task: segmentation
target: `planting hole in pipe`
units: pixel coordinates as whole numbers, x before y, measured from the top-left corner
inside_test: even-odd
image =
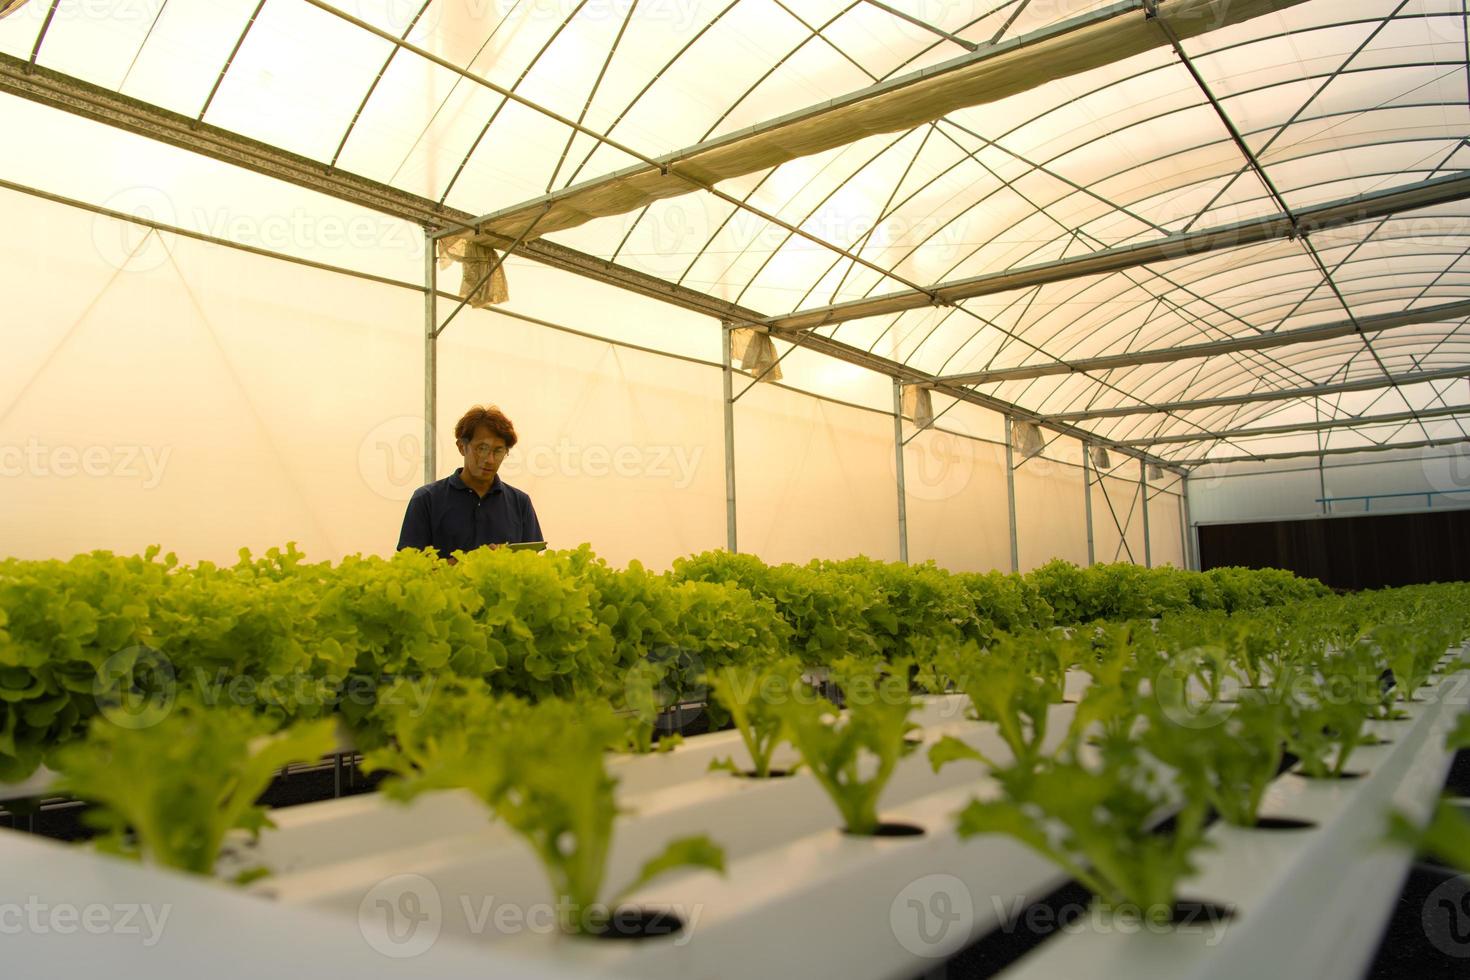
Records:
[[[1234,905],[1193,898],[1179,898],[1167,909],[1153,906],[1146,912],[1137,905],[1123,904],[1112,906],[1095,901],[1092,907],[1093,922],[1101,927],[1108,928],[1115,924],[1127,924],[1130,928],[1150,922],[1155,928],[1184,933],[1206,929],[1234,919],[1237,913]]]
[[[1174,903],[1169,923],[1177,928],[1206,926],[1233,920],[1236,916],[1235,906],[1228,904],[1196,899],[1179,899]]]
[[[1302,778],[1312,780],[1324,781],[1339,780],[1352,780],[1361,778],[1368,774],[1364,771],[1346,771],[1325,776],[1313,776],[1301,771],[1297,771],[1292,774]]]
[[[1290,831],[1314,829],[1319,825],[1313,821],[1287,817],[1263,817],[1258,817],[1254,825],[1246,829],[1269,831]]]
[[[590,938],[618,940],[632,940],[653,939],[676,935],[684,929],[684,922],[679,916],[669,910],[624,906],[612,911],[607,922],[582,934]]]
[[[761,776],[753,769],[744,769],[731,773],[738,778],[755,780],[788,778],[796,775],[793,771],[782,769],[770,769],[765,776]]]
[[[854,837],[914,837],[923,835],[927,832],[923,828],[913,824],[898,822],[881,822],[871,834],[860,834],[844,829],[842,833]]]

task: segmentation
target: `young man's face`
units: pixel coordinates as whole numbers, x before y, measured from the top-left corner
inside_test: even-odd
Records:
[[[479,427],[469,441],[459,441],[458,447],[464,458],[464,472],[477,480],[490,481],[494,478],[508,451],[505,441],[486,427]]]

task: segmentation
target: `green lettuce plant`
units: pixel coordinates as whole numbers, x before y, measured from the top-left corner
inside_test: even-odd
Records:
[[[870,836],[879,830],[878,802],[899,761],[917,749],[917,743],[907,736],[919,727],[908,719],[916,704],[909,692],[908,663],[900,662],[889,672],[865,671],[850,663],[834,670],[834,677],[844,691],[847,708],[841,712],[828,702],[808,697],[792,698],[779,705],[778,712],[785,722],[790,739],[806,765],[837,807],[847,833]]]
[[[328,719],[306,722],[273,733],[270,721],[246,709],[231,707],[207,708],[184,699],[163,719],[142,728],[125,727],[100,716],[92,722],[86,740],[61,747],[54,758],[62,775],[57,790],[96,804],[84,819],[103,833],[98,845],[111,852],[138,857],[147,863],[203,875],[212,874],[229,832],[242,830],[254,837],[272,822],[256,801],[280,769],[291,764],[315,762],[335,749],[335,723]],[[240,880],[259,876],[258,870],[245,873]]]
[[[1138,742],[1151,755],[1170,767],[1184,795],[1205,800],[1228,823],[1243,827],[1255,827],[1266,790],[1279,773],[1284,756],[1287,724],[1287,709],[1255,691],[1249,691],[1225,714],[1197,723],[1191,718],[1181,725],[1179,717],[1157,702],[1145,702],[1146,723]]]
[[[1429,821],[1423,825],[1402,811],[1396,809],[1390,812],[1387,841],[1411,848],[1417,853],[1433,855],[1465,874],[1470,874],[1470,816],[1465,807],[1456,805],[1448,800],[1440,800],[1431,813]],[[1446,738],[1446,748],[1452,751],[1470,750],[1470,714],[1463,714],[1458,719],[1457,726]]]
[[[995,724],[1010,751],[1013,764],[1024,767],[1034,766],[1041,756],[1050,706],[1060,701],[1061,692],[1055,681],[1039,676],[1020,643],[1004,638],[991,650],[983,653],[972,643],[961,653],[959,685],[969,699],[975,718]],[[936,772],[949,762],[961,759],[974,760],[995,768],[996,763],[968,744],[946,734],[929,749],[929,759]]]
[[[1092,892],[1105,908],[1132,904],[1150,921],[1168,922],[1174,913],[1179,881],[1196,870],[1192,857],[1206,843],[1203,835],[1207,806],[1199,797],[1175,801],[1152,761],[1136,748],[1114,745],[1090,766],[1068,751],[1032,766],[1010,765],[991,771],[1001,790],[998,799],[974,799],[958,814],[957,829],[963,839],[993,832],[1013,837],[1058,865]],[[1177,806],[1174,823],[1166,833],[1155,830],[1161,814]]]
[[[600,903],[618,808],[615,798],[616,779],[608,774],[604,754],[624,736],[623,722],[604,704],[548,699],[530,705],[480,692],[453,690],[435,693],[432,721],[400,714],[392,720],[395,747],[371,756],[371,767],[392,769],[402,775],[384,786],[391,797],[406,801],[429,789],[462,788],[477,796],[491,813],[529,844],[545,871],[557,901],[559,929],[570,934],[601,932],[606,926],[609,907]],[[663,851],[646,862],[638,876],[614,895],[609,904],[615,906],[632,892],[663,873],[688,866],[724,872],[724,852],[703,834],[670,841]]]
[[[1340,777],[1347,771],[1347,763],[1354,750],[1366,741],[1364,727],[1374,708],[1369,698],[1343,693],[1352,689],[1347,684],[1335,689],[1330,677],[1343,674],[1330,674],[1326,679],[1306,676],[1297,687],[1296,696],[1283,702],[1288,708],[1288,749],[1299,758],[1301,773],[1307,777],[1320,779]]]
[[[716,706],[727,715],[738,731],[752,763],[751,775],[764,780],[772,775],[771,761],[775,751],[787,737],[787,722],[780,705],[786,700],[803,696],[815,699],[816,695],[802,683],[798,661],[789,658],[758,666],[727,666],[719,668],[706,676]],[[710,769],[744,772],[732,758],[711,760]]]

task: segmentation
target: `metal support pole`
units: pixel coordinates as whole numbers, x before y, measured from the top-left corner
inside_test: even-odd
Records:
[[[902,392],[904,387],[900,379],[894,378],[893,383],[893,393],[896,471],[897,487],[899,555],[900,561],[907,564],[909,560],[907,533],[905,465],[904,454]]]
[[[1325,479],[1325,456],[1318,455],[1319,490],[1322,503],[1322,512],[1325,516],[1330,513],[1330,501],[1326,492]]]
[[[737,553],[737,531],[735,463],[733,372],[731,343],[732,339],[732,326],[728,321],[722,324],[723,405],[725,453],[727,548],[731,553]]]
[[[1140,458],[1140,503],[1142,511],[1144,546],[1145,568],[1152,568],[1151,543],[1151,538],[1149,516],[1149,489],[1147,479],[1148,464],[1146,459]]]
[[[1005,418],[1005,458],[1007,481],[1010,554],[1010,570],[1014,573],[1019,572],[1018,544],[1012,439],[1013,431],[1013,420],[1008,414]]]
[[[429,232],[425,233],[425,333],[424,378],[424,440],[423,445],[424,483],[432,483],[437,477],[436,455],[437,383],[437,244]]]
[[[1182,513],[1186,531],[1185,540],[1186,564],[1188,569],[1196,571],[1202,570],[1197,537],[1197,530],[1192,523],[1189,490],[1189,478],[1185,476],[1182,486]]]
[[[1088,568],[1095,564],[1095,548],[1093,518],[1091,500],[1091,475],[1090,444],[1083,443],[1084,506],[1085,510],[1087,557]]]
[[[1319,480],[1319,497],[1323,516],[1329,512],[1329,507],[1325,485],[1325,457],[1319,452],[1324,448],[1324,439],[1322,431],[1319,429],[1316,434],[1317,447],[1319,451],[1317,459]],[[1315,398],[1313,402],[1315,415],[1319,424],[1322,420],[1321,398]]]
[[[1189,530],[1187,511],[1187,478],[1182,478],[1180,483],[1181,497],[1179,511],[1181,530],[1181,546],[1183,553],[1183,562],[1185,570],[1193,570],[1193,565],[1191,559]]]

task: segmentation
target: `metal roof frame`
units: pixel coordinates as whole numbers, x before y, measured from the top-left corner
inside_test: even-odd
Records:
[[[1314,422],[1243,428],[1147,438],[1119,440],[1121,444],[1134,447],[1156,447],[1162,445],[1177,445],[1308,432],[1318,432],[1341,428],[1365,428],[1382,424],[1451,417],[1470,416],[1470,404],[1416,412],[1403,412],[1372,416],[1354,416]]]
[[[765,326],[781,330],[807,330],[853,320],[937,305],[951,305],[963,300],[1126,270],[1217,251],[1234,249],[1275,241],[1307,238],[1315,232],[1364,222],[1405,212],[1470,199],[1470,174],[1457,173],[1302,209],[1200,231],[1173,234],[1154,241],[1098,250],[1084,255],[883,296],[820,307],[766,319]]]
[[[611,136],[621,119],[664,72],[654,75],[619,117],[601,132],[586,124],[586,113],[557,113],[518,93],[519,80],[509,88],[408,41],[413,26],[435,0],[425,0],[408,26],[397,36],[324,0],[303,1],[392,45],[341,137],[331,163],[300,156],[210,125],[203,119],[265,2],[260,0],[239,34],[197,116],[178,115],[36,64],[58,3],[52,3],[27,61],[0,54],[0,92],[7,92],[347,200],[364,207],[423,225],[433,234],[452,234],[493,219],[522,222],[517,235],[490,233],[486,240],[530,259],[707,315],[729,324],[759,326],[781,339],[1005,414],[1009,417],[1038,422],[1057,432],[1133,455],[1126,448],[1155,445],[1130,438],[1138,425],[1109,439],[1072,423],[1147,415],[1151,424],[1174,420],[1202,427],[1201,435],[1186,438],[1202,442],[1221,432],[1231,439],[1248,430],[1241,417],[1254,405],[1354,391],[1396,388],[1400,384],[1470,373],[1470,369],[1423,370],[1420,365],[1433,356],[1441,365],[1452,356],[1463,359],[1467,341],[1459,338],[1467,323],[1449,323],[1442,335],[1426,330],[1395,343],[1380,337],[1381,354],[1367,335],[1427,322],[1428,309],[1415,307],[1432,296],[1458,297],[1461,262],[1470,257],[1470,249],[1436,245],[1414,252],[1425,271],[1375,274],[1380,252],[1403,237],[1379,233],[1384,224],[1369,230],[1363,240],[1330,247],[1316,233],[1470,199],[1470,170],[1438,176],[1470,142],[1462,137],[1452,145],[1436,134],[1373,135],[1348,146],[1352,150],[1418,143],[1449,146],[1437,165],[1429,162],[1391,172],[1427,175],[1421,180],[1385,190],[1372,190],[1311,207],[1292,207],[1285,195],[1298,193],[1312,200],[1344,178],[1313,183],[1277,183],[1271,169],[1335,151],[1309,146],[1275,154],[1268,165],[1261,156],[1294,126],[1352,119],[1352,115],[1444,107],[1447,103],[1423,100],[1341,109],[1334,105],[1309,113],[1318,99],[1336,80],[1350,74],[1413,69],[1432,75],[1438,66],[1470,76],[1470,66],[1416,57],[1382,62],[1382,51],[1372,64],[1354,64],[1389,25],[1431,17],[1460,18],[1452,13],[1405,14],[1410,0],[1402,0],[1382,17],[1358,16],[1320,24],[1306,17],[1303,32],[1351,27],[1372,28],[1347,58],[1330,71],[1303,68],[1301,76],[1270,77],[1258,85],[1232,85],[1230,99],[1304,81],[1314,83],[1315,92],[1285,122],[1247,131],[1237,126],[1181,42],[1208,34],[1211,29],[1309,2],[1303,0],[1124,0],[1002,41],[1030,0],[1007,0],[958,29],[947,30],[875,0],[856,0],[822,25],[811,25],[789,11],[810,33],[807,43],[825,44],[875,80],[873,84],[822,103],[780,115],[767,121],[657,157],[643,153]],[[693,170],[683,173],[700,154],[758,140],[802,122],[838,119],[842,108],[877,104],[917,85],[943,85],[972,69],[1043,62],[1047,46],[1089,36],[1096,30],[1121,31],[1142,47],[1122,54],[1171,49],[1223,124],[1223,137],[1215,145],[1235,144],[1245,164],[1181,230],[1170,233],[1147,217],[1146,198],[1113,194],[1073,180],[1054,165],[1059,156],[1079,149],[1072,145],[1061,154],[1023,154],[1004,144],[1008,135],[983,134],[945,115],[917,120],[961,151],[970,165],[987,166],[978,154],[992,149],[1069,190],[1072,197],[1087,198],[1108,209],[1108,218],[1130,217],[1161,237],[1143,243],[1115,235],[1105,239],[1092,234],[1083,220],[1074,229],[1050,212],[1061,201],[1034,200],[1016,188],[1017,180],[996,177],[1005,189],[1018,193],[1036,214],[1057,224],[1059,238],[1028,253],[1036,257],[1063,240],[1091,250],[1083,254],[1046,262],[1019,262],[996,273],[927,285],[899,272],[906,257],[940,232],[932,232],[895,262],[873,262],[866,253],[867,235],[849,246],[806,231],[802,224],[718,189]],[[876,275],[864,298],[772,316],[740,302],[761,271],[744,283],[733,301],[658,276],[591,254],[540,237],[551,225],[525,225],[527,214],[547,215],[549,208],[636,171],[714,196],[732,208],[731,214],[744,211],[786,232],[786,240],[799,236],[832,254],[831,270],[847,262],[846,275],[858,267]],[[562,190],[552,190],[562,169],[559,162],[543,197],[478,217],[444,205],[449,187],[437,203],[386,184],[345,173],[334,166],[392,60],[407,52],[501,96],[500,106],[515,102],[568,128],[570,135],[561,159],[565,163],[578,133],[594,142]],[[1023,300],[1027,292],[1049,285],[1104,275],[1122,278],[1108,286],[1138,293],[1139,300],[1114,316],[1113,323],[1123,322],[1144,304],[1160,305],[1169,312],[1161,327],[1142,339],[1141,349],[1107,356],[1071,358],[1081,341],[1057,329],[1045,340],[1023,322],[1009,331],[964,307],[964,300],[1013,291]],[[950,307],[940,324],[954,313],[969,317],[1003,334],[1001,349],[1018,342],[1056,363],[948,374],[922,370],[910,362],[919,348],[890,358],[874,354],[878,341],[868,344],[834,338],[839,325],[857,318],[896,313],[884,332],[896,330],[904,313],[936,306]],[[1285,289],[1268,305],[1215,300],[1208,284],[1214,274],[1205,260],[1211,255],[1279,241],[1296,241],[1319,273],[1321,282],[1310,290]],[[935,37],[929,46],[892,70],[868,71],[824,31],[842,15],[862,4],[924,29]],[[1246,173],[1260,180],[1264,194],[1245,199],[1252,207],[1268,199],[1277,204],[1270,216],[1200,230],[1195,227]],[[578,175],[601,145],[639,161],[633,168],[575,184]],[[969,40],[960,33],[1010,6],[1005,24],[990,44]],[[1294,329],[1283,327],[1299,310],[1315,321],[1327,303],[1341,306],[1348,319]],[[945,43],[965,50],[958,58],[916,71],[908,66],[919,56]],[[1290,27],[1283,33],[1251,34],[1208,49],[1212,55],[1296,35]],[[1126,132],[1130,127],[1157,121],[1180,109],[1167,102],[1156,112],[1090,138],[1091,144]],[[1207,188],[1215,178],[1179,171],[1184,183],[1171,180],[1153,194],[1178,194],[1189,188]],[[1359,357],[1373,357],[1383,378],[1374,381],[1342,381]],[[1270,390],[1214,397],[1173,397],[1151,402],[1143,392],[1193,395],[1237,389],[1250,380]],[[1088,88],[1088,96],[1167,69],[1151,62],[1141,70]],[[1259,282],[1300,278],[1300,268],[1282,266],[1282,258],[1265,256],[1258,261],[1277,264]],[[1060,78],[1119,60],[1120,51],[1092,51],[1082,68],[1061,72]],[[994,97],[996,91],[972,87],[955,91],[952,105],[959,107]],[[895,203],[905,179],[901,177],[888,195],[883,214],[900,214],[918,191]],[[669,64],[685,55],[694,41],[742,0],[731,0],[674,55]],[[1358,339],[1362,342],[1332,344],[1278,357],[1264,352],[1293,345]],[[1134,407],[1094,408],[1098,397],[1112,391],[1140,404]],[[1005,390],[1004,396],[976,393],[970,385],[1023,381],[1028,384]],[[1142,367],[1199,359],[1198,369],[1167,372],[1138,371]],[[1032,387],[1041,378],[1088,374],[1078,385]],[[1436,306],[1450,320],[1470,316],[1457,301]],[[496,119],[493,114],[458,168],[456,180]],[[1165,348],[1166,338],[1193,330],[1202,339]],[[759,83],[744,91],[719,117],[720,121],[752,95]],[[861,167],[843,177],[828,193],[829,198],[864,172]],[[1010,133],[1058,109],[1052,102],[1032,118],[1017,124]],[[1447,243],[1465,240],[1464,229],[1448,229],[1441,235]],[[872,292],[890,281],[906,291],[875,296]],[[854,130],[830,145],[842,146],[867,134]],[[1433,407],[1417,412],[1421,419],[1450,416]],[[622,37],[620,31],[602,62],[604,73]],[[715,242],[713,235],[687,267],[685,275]],[[1362,307],[1381,309],[1389,304],[1397,308],[1388,312],[1358,315]],[[1350,427],[1335,418],[1316,431]],[[1428,285],[1397,284],[1415,275]],[[824,280],[822,276],[807,289],[802,304]],[[1159,151],[1158,162],[1166,161],[1179,151]],[[813,143],[800,154],[820,152],[824,146]],[[1001,236],[1030,218],[1024,214],[1011,229],[999,229]],[[787,59],[783,56],[761,79],[768,77]],[[1191,462],[1158,460],[1171,468]],[[1333,368],[1330,378],[1321,378],[1320,367]],[[925,336],[921,346],[940,328],[936,323]],[[1121,170],[1102,178],[1103,184],[1127,171]],[[1374,253],[1356,258],[1370,242]],[[575,10],[556,30],[570,26]],[[902,125],[873,132],[904,131]],[[899,298],[912,305],[888,306]],[[1358,263],[1373,263],[1362,275]],[[1045,407],[1051,402],[1058,402],[1061,412]],[[1442,268],[1434,265],[1434,259],[1449,260]],[[1211,365],[1206,385],[1202,368]],[[920,190],[926,189],[939,178],[930,178]],[[1412,415],[1416,404],[1404,400]],[[1263,145],[1256,135],[1269,134]],[[1106,247],[1122,238],[1125,244]],[[955,347],[950,359],[964,349]]]
[[[1470,364],[1461,367],[1321,385],[1307,388],[1267,391],[1240,395],[1181,401],[1156,405],[1131,405],[1063,413],[1048,416],[1048,421],[1062,423],[1121,417],[1128,415],[1191,411],[1202,408],[1224,407],[1262,402],[1321,397],[1332,394],[1366,391],[1426,382],[1470,377]]]
[[[1057,363],[942,376],[943,381],[955,384],[977,385],[1004,381],[1023,380],[1072,373],[1085,373],[1198,358],[1206,358],[1232,352],[1260,350],[1289,345],[1304,344],[1454,319],[1470,318],[1470,300],[1396,313],[1382,314],[1294,330],[1170,348],[1144,351]]]
[[[472,216],[421,197],[378,183],[121,95],[52,70],[30,65],[0,52],[0,92],[12,94],[323,193],[436,230],[463,227]],[[504,248],[514,245],[517,255],[738,325],[758,325],[764,320],[760,313],[542,239],[515,242],[488,235]],[[1008,415],[1042,424],[1051,430],[1109,447],[1121,454],[1181,472],[1168,461],[1064,425],[1054,424],[1017,406],[956,386],[946,385],[926,373],[817,335],[771,331],[776,337],[912,384],[923,384],[962,400]]]

